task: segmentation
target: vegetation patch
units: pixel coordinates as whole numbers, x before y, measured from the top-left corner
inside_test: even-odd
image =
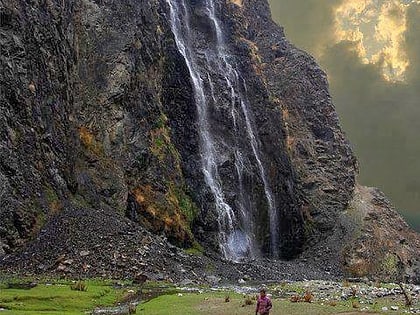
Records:
[[[49,208],[49,214],[52,215],[57,214],[62,208],[62,204],[57,194],[54,189],[50,186],[46,186],[44,190],[44,195]]]
[[[147,227],[158,233],[165,232],[165,233],[171,241],[183,247],[188,247],[192,245],[193,235],[192,235],[188,218],[184,211],[188,211],[192,217],[192,206],[190,203],[189,205],[185,195],[182,202],[185,209],[182,209],[174,187],[170,186],[165,195],[156,190],[150,185],[146,185],[144,186],[140,186],[133,190],[133,194],[140,207],[139,208],[142,223]]]
[[[196,293],[168,295],[161,296],[146,303],[139,306],[137,310],[137,314],[157,315],[165,315],[169,314],[174,315],[198,314],[209,315],[224,315],[228,314],[235,315],[247,315],[255,313],[255,298],[245,295],[229,292],[215,292],[211,293]],[[340,304],[334,307],[323,305],[316,303],[293,303],[283,299],[274,298],[273,301],[273,309],[272,314],[280,315],[309,314],[336,314],[341,312],[350,311],[349,306]]]
[[[98,142],[95,138],[94,134],[87,128],[87,127],[83,126],[79,128],[79,137],[82,144],[90,153],[92,153],[96,155],[102,155],[103,153],[103,148],[102,144]]]
[[[83,292],[87,291],[87,286],[85,282],[80,280],[70,286],[71,290],[81,291]]]
[[[394,255],[390,253],[388,253],[384,258],[380,266],[380,271],[385,275],[392,279],[396,278],[398,275],[398,258]]]
[[[179,153],[171,141],[170,134],[170,129],[167,125],[168,118],[162,113],[159,117],[156,123],[156,128],[150,131],[150,149],[153,155],[158,158],[159,162],[173,162],[169,165],[174,165],[179,174],[181,170],[180,165],[180,158]]]
[[[202,256],[204,252],[204,249],[198,242],[194,242],[192,246],[184,251],[187,252],[185,253],[192,255],[198,256]]]
[[[79,315],[92,310],[96,307],[101,306],[113,306],[126,291],[125,289],[114,287],[107,282],[90,280],[85,282],[80,281],[76,282],[68,281],[56,281],[41,283],[29,289],[9,288],[4,284],[0,286],[0,306],[5,309],[1,314],[26,315],[38,315],[42,314],[55,315],[59,315],[63,314],[68,315]],[[19,283],[15,280],[14,283]]]
[[[199,210],[187,193],[182,174],[180,154],[172,142],[170,134],[170,129],[167,116],[162,112],[157,118],[152,129],[149,134],[149,148],[151,156],[155,158],[153,165],[157,162],[158,167],[165,183],[165,187],[156,187],[152,184],[144,184],[136,187],[131,191],[138,205],[139,220],[145,226],[156,233],[165,233],[171,242],[185,248],[190,247],[198,247],[193,245],[194,241],[194,237],[191,231],[191,226],[198,214]],[[144,165],[144,160],[139,160],[138,165]]]
[[[171,185],[170,186],[169,191],[167,195],[168,199],[182,212],[186,219],[190,226],[194,220],[199,213],[199,209],[191,199],[185,192],[185,189]]]

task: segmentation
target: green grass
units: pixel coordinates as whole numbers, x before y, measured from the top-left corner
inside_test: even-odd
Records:
[[[204,250],[202,246],[199,243],[195,242],[194,242],[192,247],[189,248],[184,250],[187,254],[198,256],[203,256]]]
[[[199,314],[204,315],[245,315],[254,314],[255,310],[255,305],[244,305],[245,297],[235,293],[212,292],[202,294],[196,293],[177,295],[163,295],[139,306],[137,310],[137,314],[157,315],[195,315]],[[335,306],[322,305],[317,303],[292,303],[285,299],[273,299],[273,309],[271,315],[295,315],[308,314],[335,314],[352,312],[357,310],[352,309],[350,305],[342,304]],[[230,298],[230,302],[225,302],[225,298],[228,294]]]
[[[123,282],[124,289],[113,287],[114,281],[90,280],[85,281],[87,288],[86,292],[73,290],[69,287],[75,282],[64,280],[38,280],[40,284],[34,288],[28,290],[20,289],[7,289],[6,283],[19,283],[30,282],[30,279],[16,279],[8,278],[7,282],[3,280],[0,284],[0,308],[8,309],[0,313],[7,315],[68,315],[85,314],[98,306],[112,306],[125,295],[128,289],[134,289],[128,281]],[[135,314],[152,315],[247,315],[255,313],[255,297],[252,301],[254,305],[245,305],[245,295],[227,291],[214,291],[201,287],[203,293],[183,293],[179,294],[175,286],[160,282],[148,282],[142,290],[151,300],[139,305]],[[359,309],[353,308],[352,301],[359,299],[355,298],[344,301],[338,300],[335,306],[328,305],[328,302],[316,301],[312,303],[298,302],[293,304],[286,295],[280,295],[284,298],[273,298],[273,309],[270,315],[316,315],[341,314],[345,315],[356,314],[381,314],[381,306],[399,305],[400,310],[404,310],[402,297],[394,298],[381,298],[375,299],[374,304],[369,305],[361,303]],[[303,292],[303,283],[280,284],[281,292]],[[358,310],[365,306],[369,306],[370,311],[363,313]],[[277,289],[268,289],[276,296]],[[224,301],[229,295],[229,302]],[[387,312],[391,314],[398,314],[395,312]],[[155,298],[158,294],[165,294]]]
[[[6,289],[4,286],[0,287],[0,307],[8,309],[0,314],[29,315],[35,315],[42,314],[55,315],[64,314],[69,315],[78,314],[83,314],[87,311],[91,311],[97,306],[106,306],[113,305],[123,293],[123,290],[113,288],[105,282],[93,281],[87,281],[87,292],[71,290],[70,286],[72,282],[62,283],[54,283],[50,285],[44,284],[40,284],[36,287],[28,290],[16,289]]]

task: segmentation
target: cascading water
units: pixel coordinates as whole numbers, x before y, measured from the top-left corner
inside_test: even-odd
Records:
[[[220,183],[216,161],[216,151],[211,133],[210,134],[208,123],[208,105],[207,98],[204,91],[204,85],[203,78],[190,42],[191,38],[189,16],[188,9],[184,1],[173,1],[167,0],[170,9],[171,21],[171,27],[179,50],[185,60],[192,81],[197,108],[199,124],[201,152],[201,159],[205,181],[210,188],[215,200],[217,212],[219,216],[218,221],[221,234],[220,239],[222,251],[226,258],[233,259],[239,259],[234,255],[234,251],[229,249],[228,244],[228,235],[232,234],[234,230],[234,225],[236,222],[236,217],[231,207],[226,203]]]
[[[224,256],[228,259],[236,261],[258,254],[258,247],[255,242],[253,221],[249,218],[252,211],[243,183],[245,166],[244,155],[238,141],[245,136],[248,140],[262,181],[269,210],[271,254],[277,257],[278,239],[278,217],[274,199],[261,158],[259,139],[254,131],[253,115],[250,109],[245,81],[240,77],[233,63],[234,57],[229,53],[217,15],[213,0],[206,0],[205,7],[206,15],[213,26],[216,37],[216,45],[198,53],[193,42],[193,34],[191,30],[191,19],[189,9],[184,0],[166,0],[170,9],[170,21],[173,34],[179,51],[184,58],[191,78],[197,110],[199,131],[202,169],[206,183],[210,189],[215,201],[220,232],[219,243]],[[209,123],[209,111],[217,105],[218,99],[215,93],[214,82],[210,71],[216,71],[216,76],[225,81],[229,95],[231,107],[230,111],[235,134],[235,146],[233,150],[238,190],[235,211],[227,201],[222,187],[223,183],[219,174],[218,166],[222,160],[221,155],[218,151],[218,146],[222,140],[217,140]]]
[[[247,95],[247,89],[245,81],[240,79],[237,71],[229,60],[233,60],[229,54],[221,29],[220,24],[215,12],[214,0],[206,0],[208,9],[208,17],[212,20],[217,36],[217,48],[219,59],[223,62],[219,65],[228,85],[232,90],[232,99],[234,103],[234,96],[239,97],[240,107],[245,118],[246,130],[252,149],[254,156],[256,160],[261,177],[263,181],[265,193],[269,209],[271,251],[273,256],[278,256],[278,215],[273,196],[260,155],[259,142],[253,127],[252,118],[252,113],[249,108],[249,101]],[[243,176],[239,175],[239,179]]]

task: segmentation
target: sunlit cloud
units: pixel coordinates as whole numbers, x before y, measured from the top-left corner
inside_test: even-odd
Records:
[[[405,80],[405,73],[409,65],[409,61],[404,48],[405,33],[407,29],[407,9],[411,3],[418,3],[418,0],[413,1],[395,0],[346,0],[336,7],[334,14],[335,39],[336,43],[343,41],[351,41],[355,43],[355,50],[363,63],[381,64],[382,70],[382,74],[386,80],[395,82]]]

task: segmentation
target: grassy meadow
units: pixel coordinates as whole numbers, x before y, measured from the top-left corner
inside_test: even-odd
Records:
[[[75,282],[66,280],[55,280],[53,281],[39,281],[35,287],[24,289],[14,287],[16,283],[4,282],[0,284],[0,315],[72,315],[89,314],[96,307],[102,307],[118,305],[118,303],[131,300],[129,296],[141,289],[129,283],[116,283],[111,281],[89,280],[83,282],[79,290],[75,290]],[[185,292],[169,284],[147,283],[143,289],[144,299],[138,306],[135,314],[154,315],[241,315],[255,314],[255,294],[247,295],[236,293],[229,289],[213,289],[206,287],[199,288],[195,291]],[[289,297],[274,297],[271,315],[336,314],[402,314],[409,309],[404,307],[404,301],[402,297],[397,299],[381,298],[376,299],[373,304],[369,305],[369,310],[363,310],[367,305],[359,303],[357,299],[340,300],[327,302],[314,299],[311,303],[305,302],[292,303]],[[381,307],[397,305],[400,310],[383,312]],[[289,291],[302,291],[298,284],[293,284]]]

